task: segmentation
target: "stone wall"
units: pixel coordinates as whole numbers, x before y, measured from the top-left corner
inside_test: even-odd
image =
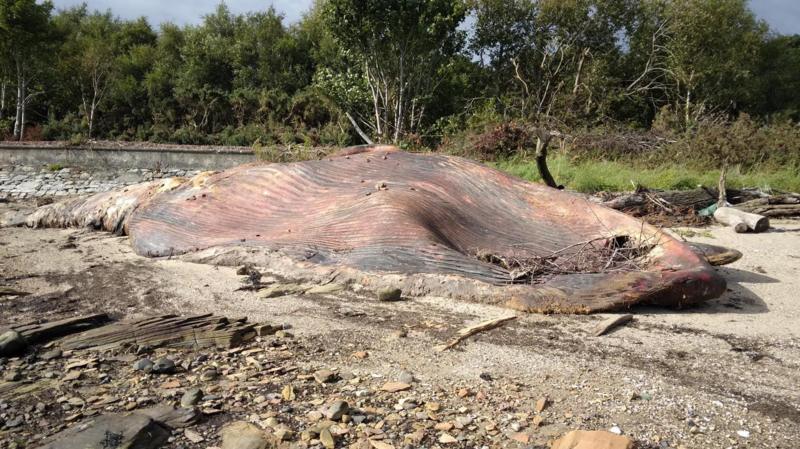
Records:
[[[96,193],[164,177],[185,176],[194,176],[199,170],[190,170],[174,169],[159,171],[143,168],[135,168],[123,170],[86,170],[73,167],[54,169],[25,165],[8,165],[0,167],[0,198],[24,200],[32,198],[51,197],[58,197]]]
[[[149,169],[154,171],[185,170],[222,170],[246,163],[255,161],[256,157],[249,147],[223,147],[115,142],[99,142],[76,147],[67,145],[62,142],[0,142],[0,165],[18,165],[38,167],[57,164],[63,166],[95,170]]]

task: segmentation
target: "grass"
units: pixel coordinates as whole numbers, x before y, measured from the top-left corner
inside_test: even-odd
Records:
[[[612,161],[576,162],[563,155],[554,155],[548,159],[548,166],[556,181],[570,189],[586,193],[592,193],[602,191],[632,191],[635,185],[640,185],[648,188],[670,190],[686,190],[695,188],[699,185],[716,187],[719,177],[719,171],[699,170],[677,164],[657,167],[640,167],[633,164]],[[800,176],[796,167],[787,167],[776,169],[762,168],[744,172],[734,166],[728,170],[726,181],[729,188],[755,187],[796,192],[800,191]],[[534,160],[513,158],[492,163],[494,167],[527,180],[541,182]]]

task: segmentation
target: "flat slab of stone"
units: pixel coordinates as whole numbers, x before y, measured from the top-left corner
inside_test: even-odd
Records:
[[[135,413],[127,415],[103,415],[59,433],[52,437],[49,442],[39,449],[115,449],[119,448],[132,449],[156,449],[165,443],[170,435],[170,431],[165,427],[151,418],[142,414]]]

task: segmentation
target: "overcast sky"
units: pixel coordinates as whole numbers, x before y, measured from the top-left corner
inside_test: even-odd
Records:
[[[115,15],[125,18],[134,18],[145,15],[154,25],[169,21],[180,24],[198,23],[203,15],[213,11],[220,0],[85,0],[90,8],[102,10],[111,9]],[[773,30],[789,34],[800,33],[800,0],[751,0],[751,6],[758,16],[767,21]],[[237,13],[260,10],[272,5],[291,22],[298,20],[313,0],[227,0],[227,4],[232,11]],[[64,8],[81,4],[84,0],[53,0],[57,8]]]

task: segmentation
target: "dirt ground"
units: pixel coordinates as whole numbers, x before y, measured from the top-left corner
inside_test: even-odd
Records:
[[[134,255],[125,238],[82,230],[0,229],[0,284],[34,294],[17,299],[0,299],[0,325],[33,319],[52,319],[88,312],[106,312],[118,318],[168,313],[191,314],[210,312],[231,317],[245,316],[251,321],[289,324],[296,339],[306,347],[304,359],[294,361],[306,370],[325,368],[350,372],[363,378],[394,379],[403,371],[412,372],[422,391],[456,392],[464,387],[495,399],[490,407],[477,407],[484,418],[503,422],[532,410],[537,399],[547,397],[550,404],[539,427],[522,426],[531,436],[530,442],[515,447],[544,447],[554,437],[573,429],[618,429],[648,448],[796,448],[800,433],[800,221],[775,221],[769,233],[740,235],[719,227],[680,232],[689,240],[736,248],[745,255],[740,261],[720,269],[729,281],[729,291],[721,298],[689,310],[634,309],[635,321],[604,336],[593,337],[590,330],[607,316],[559,316],[523,315],[501,328],[478,335],[453,350],[441,353],[433,349],[467,325],[513,314],[511,310],[432,297],[389,303],[376,301],[372,294],[307,295],[260,299],[253,292],[235,291],[242,281],[233,268],[194,264],[176,260],[153,260]],[[349,356],[356,350],[370,353],[363,361]],[[406,339],[391,338],[401,328],[409,331]],[[460,447],[482,447],[464,439]],[[181,440],[174,440],[171,447],[181,447]]]

